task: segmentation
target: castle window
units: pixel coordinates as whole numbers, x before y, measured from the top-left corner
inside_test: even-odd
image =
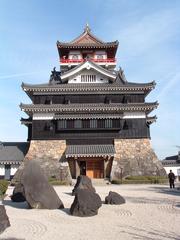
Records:
[[[90,122],[90,128],[97,128],[97,120],[95,119],[91,119]]]
[[[67,124],[66,120],[60,120],[57,122],[57,126],[58,130],[67,128]]]
[[[74,124],[74,128],[82,128],[82,120],[76,119],[78,120],[75,120]]]
[[[78,55],[76,54],[77,55],[72,55],[72,58],[73,60],[77,60],[78,59]]]
[[[103,59],[104,57],[104,55],[102,54],[98,54],[97,57],[97,59]]]
[[[81,82],[87,82],[85,83],[89,82],[87,83],[96,82],[96,75],[81,75]]]
[[[106,119],[105,122],[105,128],[112,128],[112,119]]]

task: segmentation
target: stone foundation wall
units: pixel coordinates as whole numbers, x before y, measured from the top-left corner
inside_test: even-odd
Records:
[[[19,179],[25,163],[30,160],[34,160],[38,161],[46,176],[49,177],[55,176],[57,179],[64,180],[68,182],[71,182],[71,177],[68,163],[65,157],[66,141],[62,140],[31,140],[29,149],[27,155],[26,155],[23,163],[19,168],[16,174],[15,175],[14,180],[18,180]]]
[[[113,163],[111,174],[111,179],[120,179],[121,177],[132,176],[140,176],[155,175],[162,176],[166,175],[163,167],[161,163],[158,159],[156,155],[151,146],[150,141],[149,139],[115,139],[114,142],[116,153],[114,158]]]

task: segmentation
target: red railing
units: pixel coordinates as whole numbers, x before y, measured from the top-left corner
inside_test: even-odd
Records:
[[[116,59],[114,58],[100,59],[91,58],[90,60],[94,62],[101,63],[115,63],[116,61]],[[60,61],[62,63],[81,63],[87,61],[87,59],[67,59],[61,58]]]

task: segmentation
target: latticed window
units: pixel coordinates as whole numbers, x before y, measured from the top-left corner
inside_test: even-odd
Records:
[[[97,59],[103,59],[104,58],[103,54],[98,54],[97,57]]]
[[[81,82],[96,82],[96,75],[81,75]]]
[[[78,119],[76,121],[75,119],[74,126],[76,128],[82,128],[82,120]]]
[[[97,120],[95,119],[91,119],[90,122],[90,128],[97,128]]]
[[[112,119],[106,119],[105,122],[105,128],[112,128]]]
[[[60,120],[57,122],[57,126],[58,130],[67,128],[67,124],[66,120]]]
[[[77,60],[78,59],[78,55],[76,54],[77,55],[72,55],[72,58],[73,60]]]

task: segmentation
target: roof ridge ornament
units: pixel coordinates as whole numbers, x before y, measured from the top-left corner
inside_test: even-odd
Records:
[[[91,30],[88,23],[86,23],[86,25],[84,29],[84,32],[90,32]]]
[[[54,85],[52,84],[60,83],[61,82],[60,73],[61,72],[56,71],[56,67],[55,66],[51,72],[49,83],[49,84]]]
[[[119,68],[119,72],[118,70],[119,75],[122,80],[122,81],[127,82],[127,80],[125,76],[124,71],[120,66]]]

